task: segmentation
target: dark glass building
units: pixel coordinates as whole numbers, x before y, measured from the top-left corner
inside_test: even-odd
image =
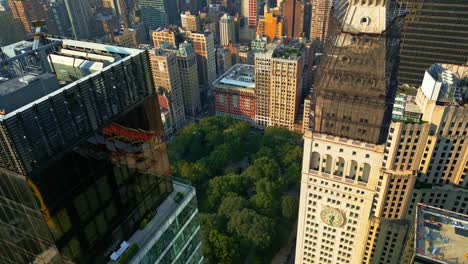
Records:
[[[421,84],[421,80],[424,76],[425,70],[435,63],[457,64],[462,65],[468,62],[468,31],[466,27],[468,23],[468,1],[464,0],[425,0],[423,1],[411,0],[407,4],[407,13],[402,31],[401,55],[398,75],[400,84],[407,84],[417,87]]]
[[[148,263],[156,263],[160,260],[198,263],[202,258],[198,238],[197,208],[194,189],[190,185],[173,181],[169,176],[169,166],[159,107],[151,74],[148,55],[146,51],[71,40],[43,39],[41,47],[14,57],[1,59],[0,86],[0,245],[0,263],[128,263],[151,259]],[[163,248],[155,258],[148,250],[157,247]]]

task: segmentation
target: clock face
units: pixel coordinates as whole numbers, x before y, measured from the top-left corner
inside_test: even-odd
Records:
[[[323,222],[327,223],[328,225],[336,227],[342,227],[345,223],[345,218],[344,214],[339,211],[338,210],[333,208],[328,207],[323,210],[322,211],[320,215]]]

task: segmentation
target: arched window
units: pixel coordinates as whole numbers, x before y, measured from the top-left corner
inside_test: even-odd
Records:
[[[367,183],[369,179],[371,167],[368,163],[364,163],[363,166],[363,170],[362,175],[359,180],[363,182],[366,182]]]
[[[347,169],[346,178],[353,179],[355,179],[357,171],[358,164],[355,160],[351,160],[347,162]]]
[[[311,169],[314,170],[319,171],[320,165],[320,154],[317,152],[312,152],[310,164]]]
[[[322,163],[322,172],[324,172],[330,174],[331,174],[332,167],[332,163],[333,159],[330,155],[326,154],[328,155],[324,155]]]
[[[343,176],[344,172],[344,168],[345,162],[343,158],[341,157],[339,157],[335,159],[335,165],[333,174],[339,176]]]

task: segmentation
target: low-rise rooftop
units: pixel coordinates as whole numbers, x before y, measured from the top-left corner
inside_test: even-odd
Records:
[[[467,244],[468,246],[468,215],[461,214],[446,210],[437,208],[423,204],[418,204],[416,212],[415,237],[415,242],[416,260],[425,263],[440,263],[444,264],[465,263],[468,255]]]
[[[237,64],[233,66],[216,80],[214,81],[213,85],[218,88],[222,88],[255,89],[255,81],[254,66],[246,64]]]
[[[416,96],[400,93],[396,96],[392,112],[392,118],[394,121],[413,122],[417,123],[421,121],[422,115],[423,114],[420,108],[416,103]]]

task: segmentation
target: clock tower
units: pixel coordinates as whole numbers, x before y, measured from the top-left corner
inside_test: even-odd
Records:
[[[378,192],[383,174],[382,165],[385,147],[383,143],[387,137],[396,82],[394,61],[398,54],[398,46],[392,46],[396,37],[392,7],[395,3],[389,0],[350,0],[347,13],[335,33],[331,34],[320,64],[313,94],[312,129],[305,132],[297,238],[295,263],[371,263],[373,239],[379,230],[378,206],[385,197]],[[399,260],[395,258],[387,262],[397,264]]]

